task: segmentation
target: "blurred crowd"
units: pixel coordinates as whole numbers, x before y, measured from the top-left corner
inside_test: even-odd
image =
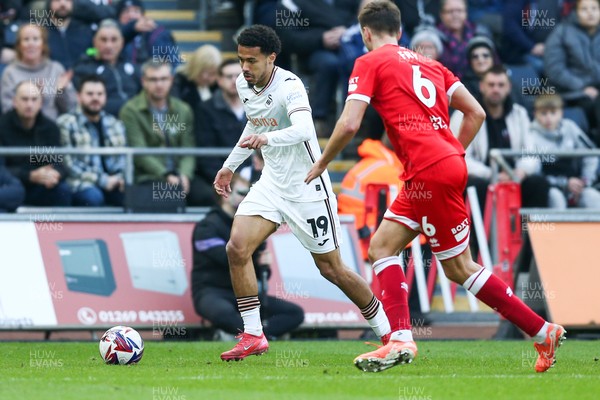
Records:
[[[204,45],[184,58],[170,30],[146,16],[146,6],[142,0],[54,0],[42,1],[0,0],[0,108],[0,147],[30,147],[30,155],[0,156],[0,210],[12,211],[20,205],[47,206],[122,206],[126,199],[125,160],[123,155],[60,155],[60,148],[133,147],[234,147],[247,120],[234,83],[241,70],[235,57],[227,57],[216,46]],[[492,178],[489,149],[500,148],[540,154],[558,150],[592,149],[600,144],[600,2],[596,0],[440,0],[394,0],[402,12],[403,26],[400,44],[441,63],[458,76],[484,107],[488,117],[467,153],[470,182],[477,187],[481,202]],[[273,26],[284,43],[276,64],[297,73],[308,87],[317,136],[327,139],[343,103],[354,60],[366,52],[357,21],[358,10],[370,0],[261,0],[229,2],[209,1],[214,6],[238,8],[241,20]],[[564,208],[571,207],[600,208],[598,186],[598,158],[524,157],[509,161],[512,168],[499,174],[499,180],[521,182],[524,206]],[[160,156],[148,155],[135,158],[135,185],[163,182],[184,194],[188,206],[217,206],[211,183],[225,157]],[[354,144],[357,150],[366,138],[379,138],[384,127],[376,113],[370,109]],[[449,123],[456,134],[463,115],[454,111]]]

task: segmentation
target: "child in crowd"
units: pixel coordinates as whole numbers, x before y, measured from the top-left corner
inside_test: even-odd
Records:
[[[551,153],[547,155],[540,156],[541,172],[545,175],[552,187],[549,194],[549,207],[563,209],[569,207],[600,208],[600,192],[591,187],[597,178],[599,157],[558,157],[551,154],[552,151],[561,150],[591,149],[596,147],[581,129],[573,121],[563,118],[563,102],[560,96],[555,94],[546,94],[538,97],[534,104],[534,120],[530,127],[531,143],[536,153]]]

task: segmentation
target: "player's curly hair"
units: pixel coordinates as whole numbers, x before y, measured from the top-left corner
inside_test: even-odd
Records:
[[[367,27],[377,33],[385,33],[395,35],[399,32],[401,25],[401,16],[400,11],[395,4],[388,0],[383,0],[370,2],[360,11],[358,18],[361,27]]]
[[[260,47],[262,54],[269,55],[273,53],[277,55],[281,52],[281,42],[275,31],[270,27],[263,25],[252,25],[241,32],[237,39],[237,44],[246,47]]]

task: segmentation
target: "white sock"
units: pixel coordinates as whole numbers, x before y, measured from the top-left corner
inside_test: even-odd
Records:
[[[256,336],[261,336],[263,332],[262,327],[260,316],[259,307],[257,307],[247,311],[241,312],[241,316],[243,320],[244,326],[244,332]]]
[[[379,338],[391,332],[391,328],[386,314],[381,303],[380,303],[376,314],[372,319],[367,320],[374,332]]]
[[[408,342],[413,341],[412,331],[410,330],[400,330],[392,333],[390,340],[397,341]]]
[[[480,290],[485,284],[490,277],[492,275],[490,271],[486,270],[485,268],[481,268],[481,269],[471,275],[462,285],[465,289],[472,293],[475,297]]]
[[[547,335],[547,331],[550,324],[546,321],[540,330],[533,338],[535,342],[539,343],[543,343],[545,340]]]

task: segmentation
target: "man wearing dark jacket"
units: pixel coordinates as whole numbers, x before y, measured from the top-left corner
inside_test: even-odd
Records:
[[[503,11],[503,43],[501,54],[502,60],[508,64],[518,64],[529,63],[539,74],[543,73],[543,59],[546,48],[545,42],[549,35],[568,12],[571,1],[543,0],[532,1],[528,0],[514,0],[504,2]]]
[[[211,322],[214,327],[230,334],[236,334],[243,331],[243,322],[238,311],[236,299],[232,286],[225,243],[229,240],[235,212],[249,190],[250,183],[236,174],[231,181],[231,193],[227,199],[223,199],[220,207],[212,209],[204,219],[195,225],[192,243],[193,249],[192,292],[194,306],[198,314]],[[265,295],[265,288],[258,292],[267,298],[261,298],[261,314],[266,337],[277,337],[293,330],[303,322],[304,312],[299,306],[279,298]],[[259,248],[253,257],[258,281],[263,283],[270,274],[267,251]]]
[[[76,62],[86,53],[86,50],[92,46],[92,40],[94,32],[89,25],[79,20],[72,18],[73,8],[73,0],[48,0],[48,7],[50,19],[48,33],[48,42],[50,50],[50,58],[61,63],[66,70],[71,69]]]
[[[20,179],[26,189],[26,196],[25,203],[38,206],[71,206],[71,191],[65,180],[67,172],[63,162],[63,155],[57,153],[61,145],[59,130],[55,123],[41,113],[42,97],[39,88],[34,84],[28,81],[24,81],[17,85],[15,96],[13,100],[14,108],[0,117],[0,146],[9,147],[30,147],[30,155],[6,157],[6,166],[13,175]]]
[[[125,42],[125,46],[123,52],[125,61],[140,65],[150,59],[158,60],[167,63],[171,64],[173,68],[177,67],[181,62],[181,57],[171,31],[144,15],[144,6],[142,0],[121,0],[116,6],[117,18],[120,24]]]
[[[3,159],[0,159],[0,213],[13,211],[23,203],[25,196],[25,191],[23,186],[20,181],[9,172],[4,165]]]
[[[106,112],[112,115],[118,115],[121,108],[128,100],[138,94],[141,89],[141,77],[139,67],[129,62],[123,61],[121,57],[123,46],[123,38],[118,24],[112,20],[104,20],[100,25],[93,39],[94,51],[79,61],[74,67],[74,83],[77,88],[83,76],[98,75],[105,82],[107,97]]]

